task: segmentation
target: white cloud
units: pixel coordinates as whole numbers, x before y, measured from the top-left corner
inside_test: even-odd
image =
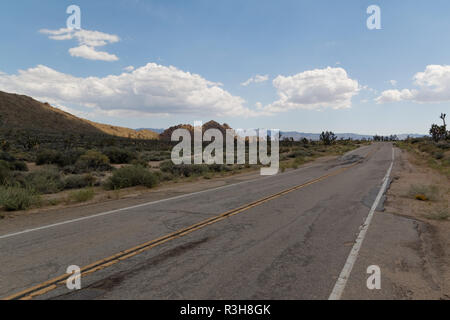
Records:
[[[122,113],[140,115],[151,115],[186,114],[225,116],[253,116],[255,112],[243,106],[245,102],[241,97],[232,95],[220,87],[218,83],[209,81],[198,75],[183,71],[171,66],[167,66],[150,63],[129,73],[123,73],[119,75],[110,75],[102,78],[96,77],[90,77],[82,78],[59,72],[46,66],[41,65],[25,70],[21,70],[16,74],[0,74],[0,90],[29,95],[39,100],[61,105],[76,105],[86,107],[96,112],[105,112],[111,115]]]
[[[126,67],[122,70],[129,72],[133,71],[135,68],[134,66],[129,66],[127,67]]]
[[[252,83],[259,83],[266,82],[269,78],[269,76],[267,75],[255,75],[246,81],[240,84],[243,86],[247,86],[251,84]]]
[[[397,81],[395,80],[390,80],[389,82],[392,86],[396,87],[397,85]]]
[[[314,109],[331,108],[336,109],[351,108],[351,98],[359,93],[360,86],[356,80],[349,78],[346,71],[342,68],[333,68],[329,67],[324,69],[318,69],[307,71],[291,76],[279,76],[273,80],[273,84],[276,89],[279,96],[279,100],[265,107],[264,110],[269,113],[281,112],[296,109]]]
[[[404,100],[411,100],[413,97],[414,93],[407,89],[403,89],[405,90],[387,90],[382,92],[380,96],[375,99],[376,102],[379,103],[396,102]]]
[[[413,79],[417,89],[389,90],[382,92],[380,96],[374,100],[378,103],[384,103],[400,101],[410,101],[420,103],[433,102],[431,103],[450,102],[450,66],[446,65],[428,65],[424,72],[420,72],[416,73]]]
[[[69,52],[72,56],[84,58],[92,60],[113,61],[119,60],[117,56],[101,51],[97,51],[95,47],[100,47],[120,41],[120,38],[116,35],[109,34],[101,32],[81,29],[81,30],[63,28],[56,30],[41,29],[40,32],[49,36],[50,39],[60,41],[76,39],[79,45],[80,46],[69,49]]]
[[[101,51],[97,51],[92,47],[90,47],[86,45],[83,45],[78,47],[69,49],[69,52],[71,56],[75,57],[79,57],[91,60],[113,61],[115,61],[119,60],[117,56],[116,55]]]

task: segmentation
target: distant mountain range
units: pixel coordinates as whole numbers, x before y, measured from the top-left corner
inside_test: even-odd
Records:
[[[281,139],[285,137],[292,138],[297,141],[301,139],[305,138],[309,140],[320,140],[320,133],[308,133],[293,131],[280,131]],[[358,140],[365,139],[372,139],[374,135],[364,135],[352,133],[337,133],[336,135],[338,138]],[[426,135],[420,134],[400,134],[396,136],[401,140],[405,140],[408,136],[412,138],[420,138]],[[140,128],[135,131],[148,130],[161,134],[167,129],[144,128]]]
[[[280,131],[281,139],[285,137],[291,138],[291,137],[295,140],[299,140],[305,138],[309,140],[320,140],[320,134],[316,133],[307,133],[292,131],[286,132]],[[344,138],[342,139],[351,139],[355,140],[368,139],[372,139],[374,135],[365,135],[350,133],[335,133],[338,139]],[[398,134],[397,136],[400,140],[404,140],[408,137],[415,138],[423,137],[423,134]]]

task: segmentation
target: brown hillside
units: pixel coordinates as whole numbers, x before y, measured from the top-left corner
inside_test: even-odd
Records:
[[[91,134],[106,134],[125,137],[144,139],[158,139],[158,134],[149,130],[139,131],[139,132],[132,129],[119,127],[92,122],[78,117],[51,106],[47,103],[41,103],[28,96],[6,93],[0,91],[0,123],[1,127],[23,130],[31,130],[49,132],[61,132]]]

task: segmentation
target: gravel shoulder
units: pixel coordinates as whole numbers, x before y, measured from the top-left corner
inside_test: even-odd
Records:
[[[450,222],[448,217],[450,198],[448,178],[427,166],[425,161],[404,150],[396,149],[396,158],[390,187],[386,195],[384,209],[376,212],[359,256],[352,273],[343,297],[345,299],[396,299],[417,300],[421,299],[442,300],[450,299]],[[366,287],[369,276],[366,269],[372,265],[380,266],[381,273],[381,290],[370,290]],[[430,200],[422,201],[415,198],[419,192],[424,192]]]

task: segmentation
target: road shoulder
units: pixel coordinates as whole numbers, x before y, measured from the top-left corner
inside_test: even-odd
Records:
[[[385,210],[376,212],[372,223],[344,293],[343,299],[450,299],[449,286],[450,282],[449,253],[450,243],[450,220],[439,220],[436,211],[448,209],[449,202],[448,179],[417,161],[413,156],[405,151],[397,150],[397,157],[393,172],[393,178],[385,204]],[[367,272],[367,268],[373,265],[379,266],[381,271],[381,289],[368,290],[367,285],[367,279],[371,276]],[[437,193],[432,201],[422,201],[415,199],[413,192],[418,186],[432,187]]]

